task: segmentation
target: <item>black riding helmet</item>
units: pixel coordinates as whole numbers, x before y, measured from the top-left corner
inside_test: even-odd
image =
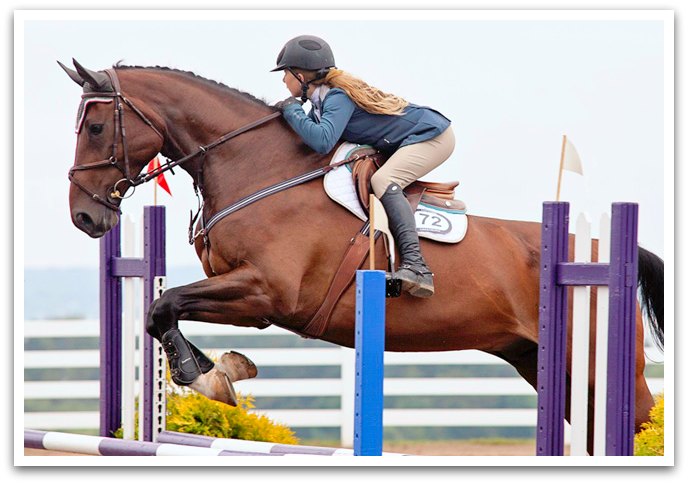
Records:
[[[271,72],[283,70],[290,67],[314,71],[335,67],[334,57],[330,46],[322,39],[318,37],[310,35],[301,35],[288,41],[278,55],[276,63],[277,65]]]
[[[295,73],[290,69],[297,68],[310,71],[316,71],[315,80],[325,77],[329,69],[335,67],[334,56],[330,47],[324,40],[318,37],[310,35],[302,35],[289,40],[284,46],[278,55],[276,62],[277,66],[270,72],[285,70],[289,70],[296,77]],[[311,81],[302,82],[302,102],[307,100],[306,92]]]

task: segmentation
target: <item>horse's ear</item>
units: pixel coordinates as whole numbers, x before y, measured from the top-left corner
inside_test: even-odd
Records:
[[[113,89],[109,76],[102,72],[92,71],[84,67],[74,59],[73,60],[74,65],[79,76],[95,91],[113,91]]]
[[[73,81],[83,87],[85,83],[85,82],[77,72],[67,67],[59,61],[56,61],[59,65],[68,75]]]

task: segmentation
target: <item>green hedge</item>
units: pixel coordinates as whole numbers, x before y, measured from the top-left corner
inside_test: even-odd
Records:
[[[168,394],[167,403],[167,430],[223,438],[233,438],[245,440],[271,442],[287,444],[298,444],[298,440],[292,430],[287,426],[274,422],[265,416],[249,412],[254,406],[254,400],[252,396],[238,395],[239,402],[237,406],[233,407],[214,401],[194,392],[174,391]]]
[[[642,424],[642,431],[635,435],[634,448],[634,454],[637,456],[664,456],[664,397],[663,393],[657,397],[655,405],[650,412],[650,421]]]

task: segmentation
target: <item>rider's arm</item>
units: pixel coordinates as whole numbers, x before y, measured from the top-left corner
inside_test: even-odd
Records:
[[[319,153],[329,153],[339,140],[349,121],[354,111],[354,104],[342,90],[332,89],[323,100],[321,119],[319,123],[315,121],[305,113],[301,106],[296,103],[285,107],[283,111],[284,117],[288,123],[307,145]]]

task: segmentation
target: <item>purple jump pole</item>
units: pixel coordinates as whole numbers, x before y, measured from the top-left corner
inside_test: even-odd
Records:
[[[638,204],[616,203],[612,207],[609,290],[609,331],[608,362],[606,444],[606,455],[615,456],[632,456],[634,440],[635,372],[635,323],[638,259],[637,231],[638,227]]]
[[[165,286],[164,282],[155,280],[166,276],[165,213],[165,206],[149,206],[144,208],[144,270],[142,275],[144,292],[143,321],[145,321],[150,306],[160,295]],[[165,382],[165,362],[160,345],[156,345],[152,337],[145,332],[144,337],[144,365],[143,374],[154,378],[145,378],[143,402],[143,417],[144,421],[143,441],[154,441],[159,431],[164,430],[165,395],[164,391],[157,391],[158,382]]]
[[[613,203],[612,208],[610,263],[568,263],[568,202],[544,202],[543,210],[539,318],[537,390],[538,394],[537,455],[563,455],[564,414],[566,398],[566,353],[568,308],[566,291],[569,286],[609,285],[609,325],[607,402],[606,455],[633,455],[635,387],[634,373],[635,363],[635,320],[637,277],[637,231],[638,205],[631,203]]]
[[[122,331],[122,289],[121,278],[113,276],[113,262],[121,256],[120,233],[120,225],[118,224],[105,234],[100,243],[100,435],[104,437],[111,437],[121,425],[121,409],[122,383],[121,363],[122,357],[121,351]]]
[[[566,352],[567,292],[565,286],[558,285],[556,281],[558,264],[568,260],[568,227],[569,207],[568,203],[544,203],[543,214],[540,273],[540,286],[537,385],[538,400],[537,415],[537,455],[563,455],[564,443]]]
[[[156,277],[164,277],[166,273],[165,258],[165,206],[146,206],[144,210],[144,258],[121,258],[120,225],[116,225],[101,239],[100,254],[100,417],[100,436],[111,437],[117,429],[121,427],[122,363],[122,290],[121,277],[139,277],[143,279],[144,295],[143,315],[144,321],[150,305],[156,297]],[[154,390],[152,382],[148,378],[143,397],[144,440],[152,442],[154,426],[161,424],[152,420],[160,420],[159,412],[154,412],[156,406],[162,408],[163,403],[154,401]],[[152,372],[155,358],[160,358],[153,349],[153,339],[148,335],[144,336],[144,373]]]

